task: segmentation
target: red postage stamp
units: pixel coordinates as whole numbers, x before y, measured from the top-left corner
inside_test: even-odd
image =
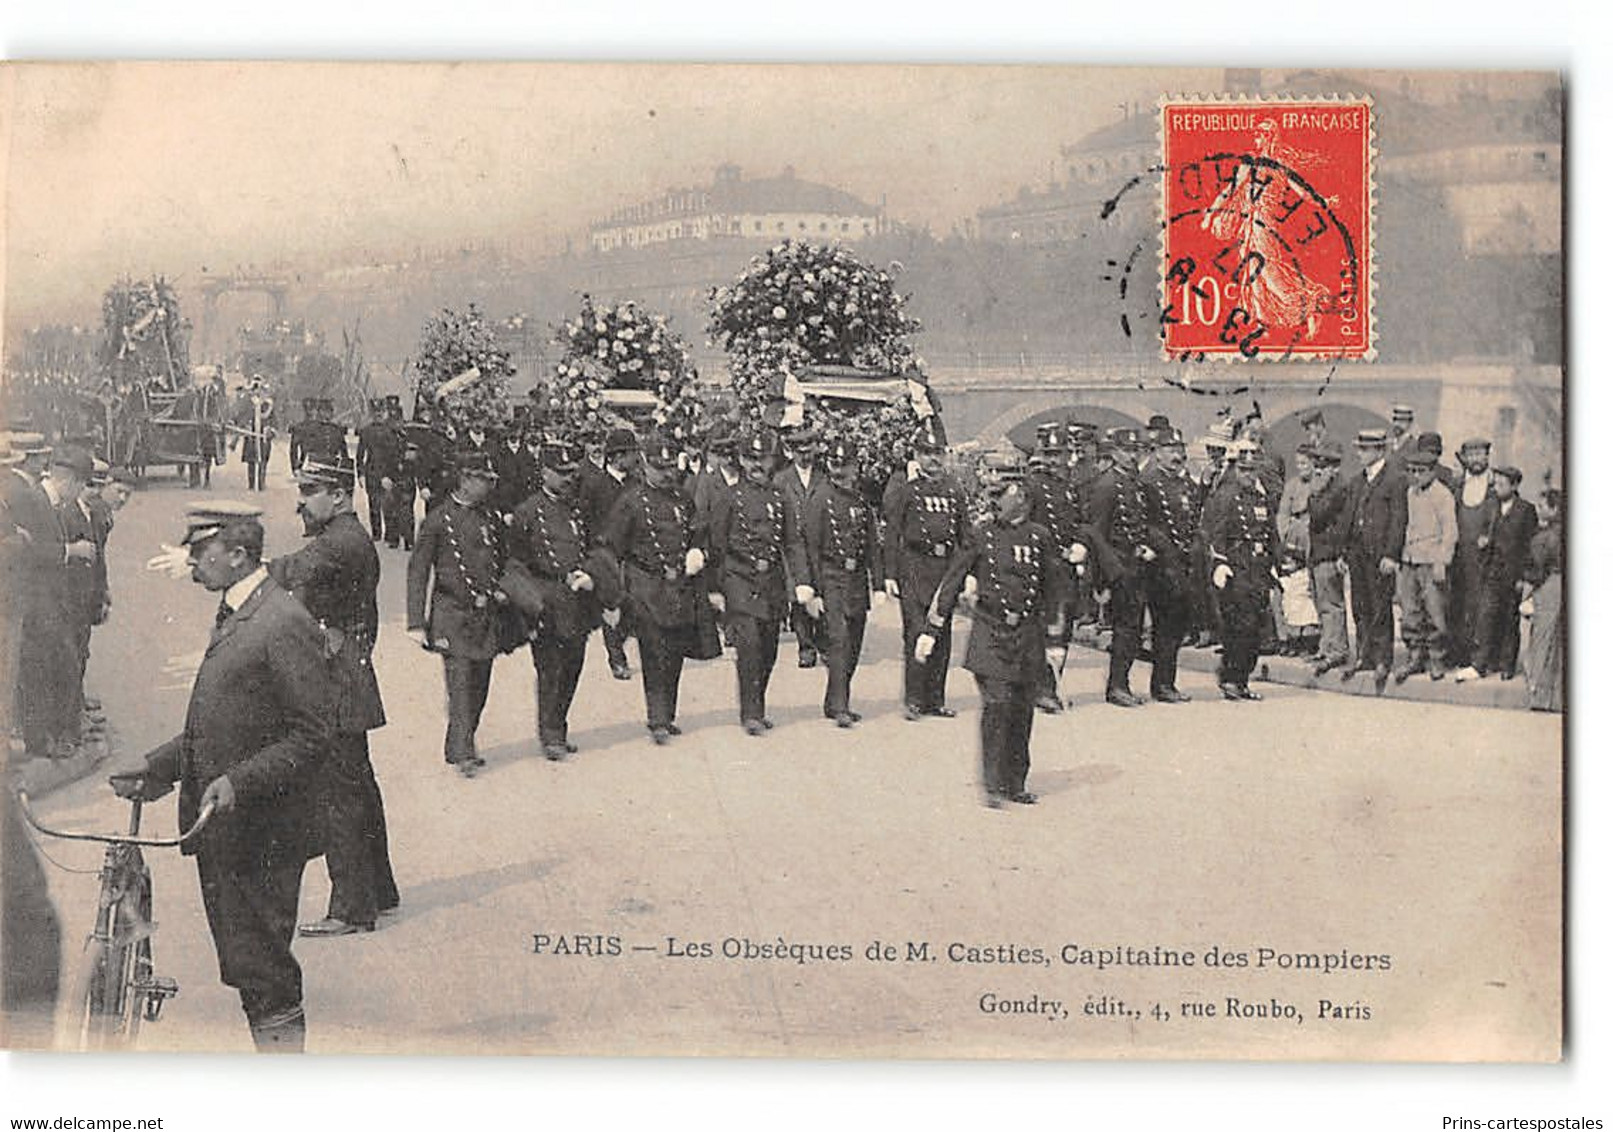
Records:
[[[1364,97],[1235,99],[1168,98],[1161,103],[1164,213],[1161,276],[1162,339],[1167,358],[1296,359],[1370,359],[1374,352],[1372,251],[1373,159],[1372,102]]]

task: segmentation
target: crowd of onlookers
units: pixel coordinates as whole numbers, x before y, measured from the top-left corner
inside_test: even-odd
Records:
[[[106,620],[112,605],[105,554],[115,514],[128,498],[129,483],[113,477],[105,464],[84,448],[66,444],[53,450],[38,433],[0,433],[0,621],[0,678],[8,692],[4,697],[8,731],[20,730],[25,756],[58,760],[72,757],[84,741],[105,727],[99,703],[84,694],[84,678],[92,629]]]

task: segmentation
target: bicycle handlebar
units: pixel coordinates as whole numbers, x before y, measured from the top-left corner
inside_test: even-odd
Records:
[[[214,814],[215,807],[211,802],[202,809],[193,825],[177,837],[169,839],[145,838],[129,835],[61,831],[46,826],[39,821],[29,807],[28,796],[26,790],[17,790],[16,795],[22,815],[30,826],[41,833],[54,838],[146,847],[177,847],[189,840],[202,830]]]

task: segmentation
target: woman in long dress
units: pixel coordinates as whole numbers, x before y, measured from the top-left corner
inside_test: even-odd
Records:
[[[1525,579],[1530,588],[1526,596],[1532,608],[1528,651],[1525,660],[1530,709],[1561,712],[1563,705],[1563,664],[1565,625],[1562,619],[1562,492],[1555,489],[1545,491],[1540,504],[1541,526],[1531,540],[1531,560]]]

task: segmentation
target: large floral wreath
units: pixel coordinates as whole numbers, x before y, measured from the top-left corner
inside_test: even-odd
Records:
[[[557,426],[573,429],[620,423],[632,417],[634,408],[642,408],[652,423],[671,429],[691,429],[701,414],[697,372],[691,361],[687,343],[669,327],[665,315],[647,311],[631,300],[612,305],[598,303],[584,293],[580,313],[557,328],[554,339],[562,354],[542,400],[545,416]]]
[[[473,302],[464,312],[446,309],[425,323],[415,363],[415,386],[419,403],[430,405],[460,432],[471,428],[492,432],[504,426],[510,415],[508,387],[516,372],[508,352],[497,345],[495,331]]]
[[[903,378],[906,388],[923,388],[922,364],[908,339],[921,325],[904,311],[907,298],[894,287],[900,263],[881,270],[861,261],[842,245],[787,241],[758,256],[732,285],[713,289],[708,331],[714,343],[727,352],[735,390],[744,413],[768,421],[780,405],[799,405],[794,414],[806,424],[820,426],[828,438],[849,440],[860,449],[863,477],[881,486],[893,467],[905,460],[910,440],[930,406],[925,393],[870,404],[808,395],[801,380],[822,367],[842,367],[873,378]]]

